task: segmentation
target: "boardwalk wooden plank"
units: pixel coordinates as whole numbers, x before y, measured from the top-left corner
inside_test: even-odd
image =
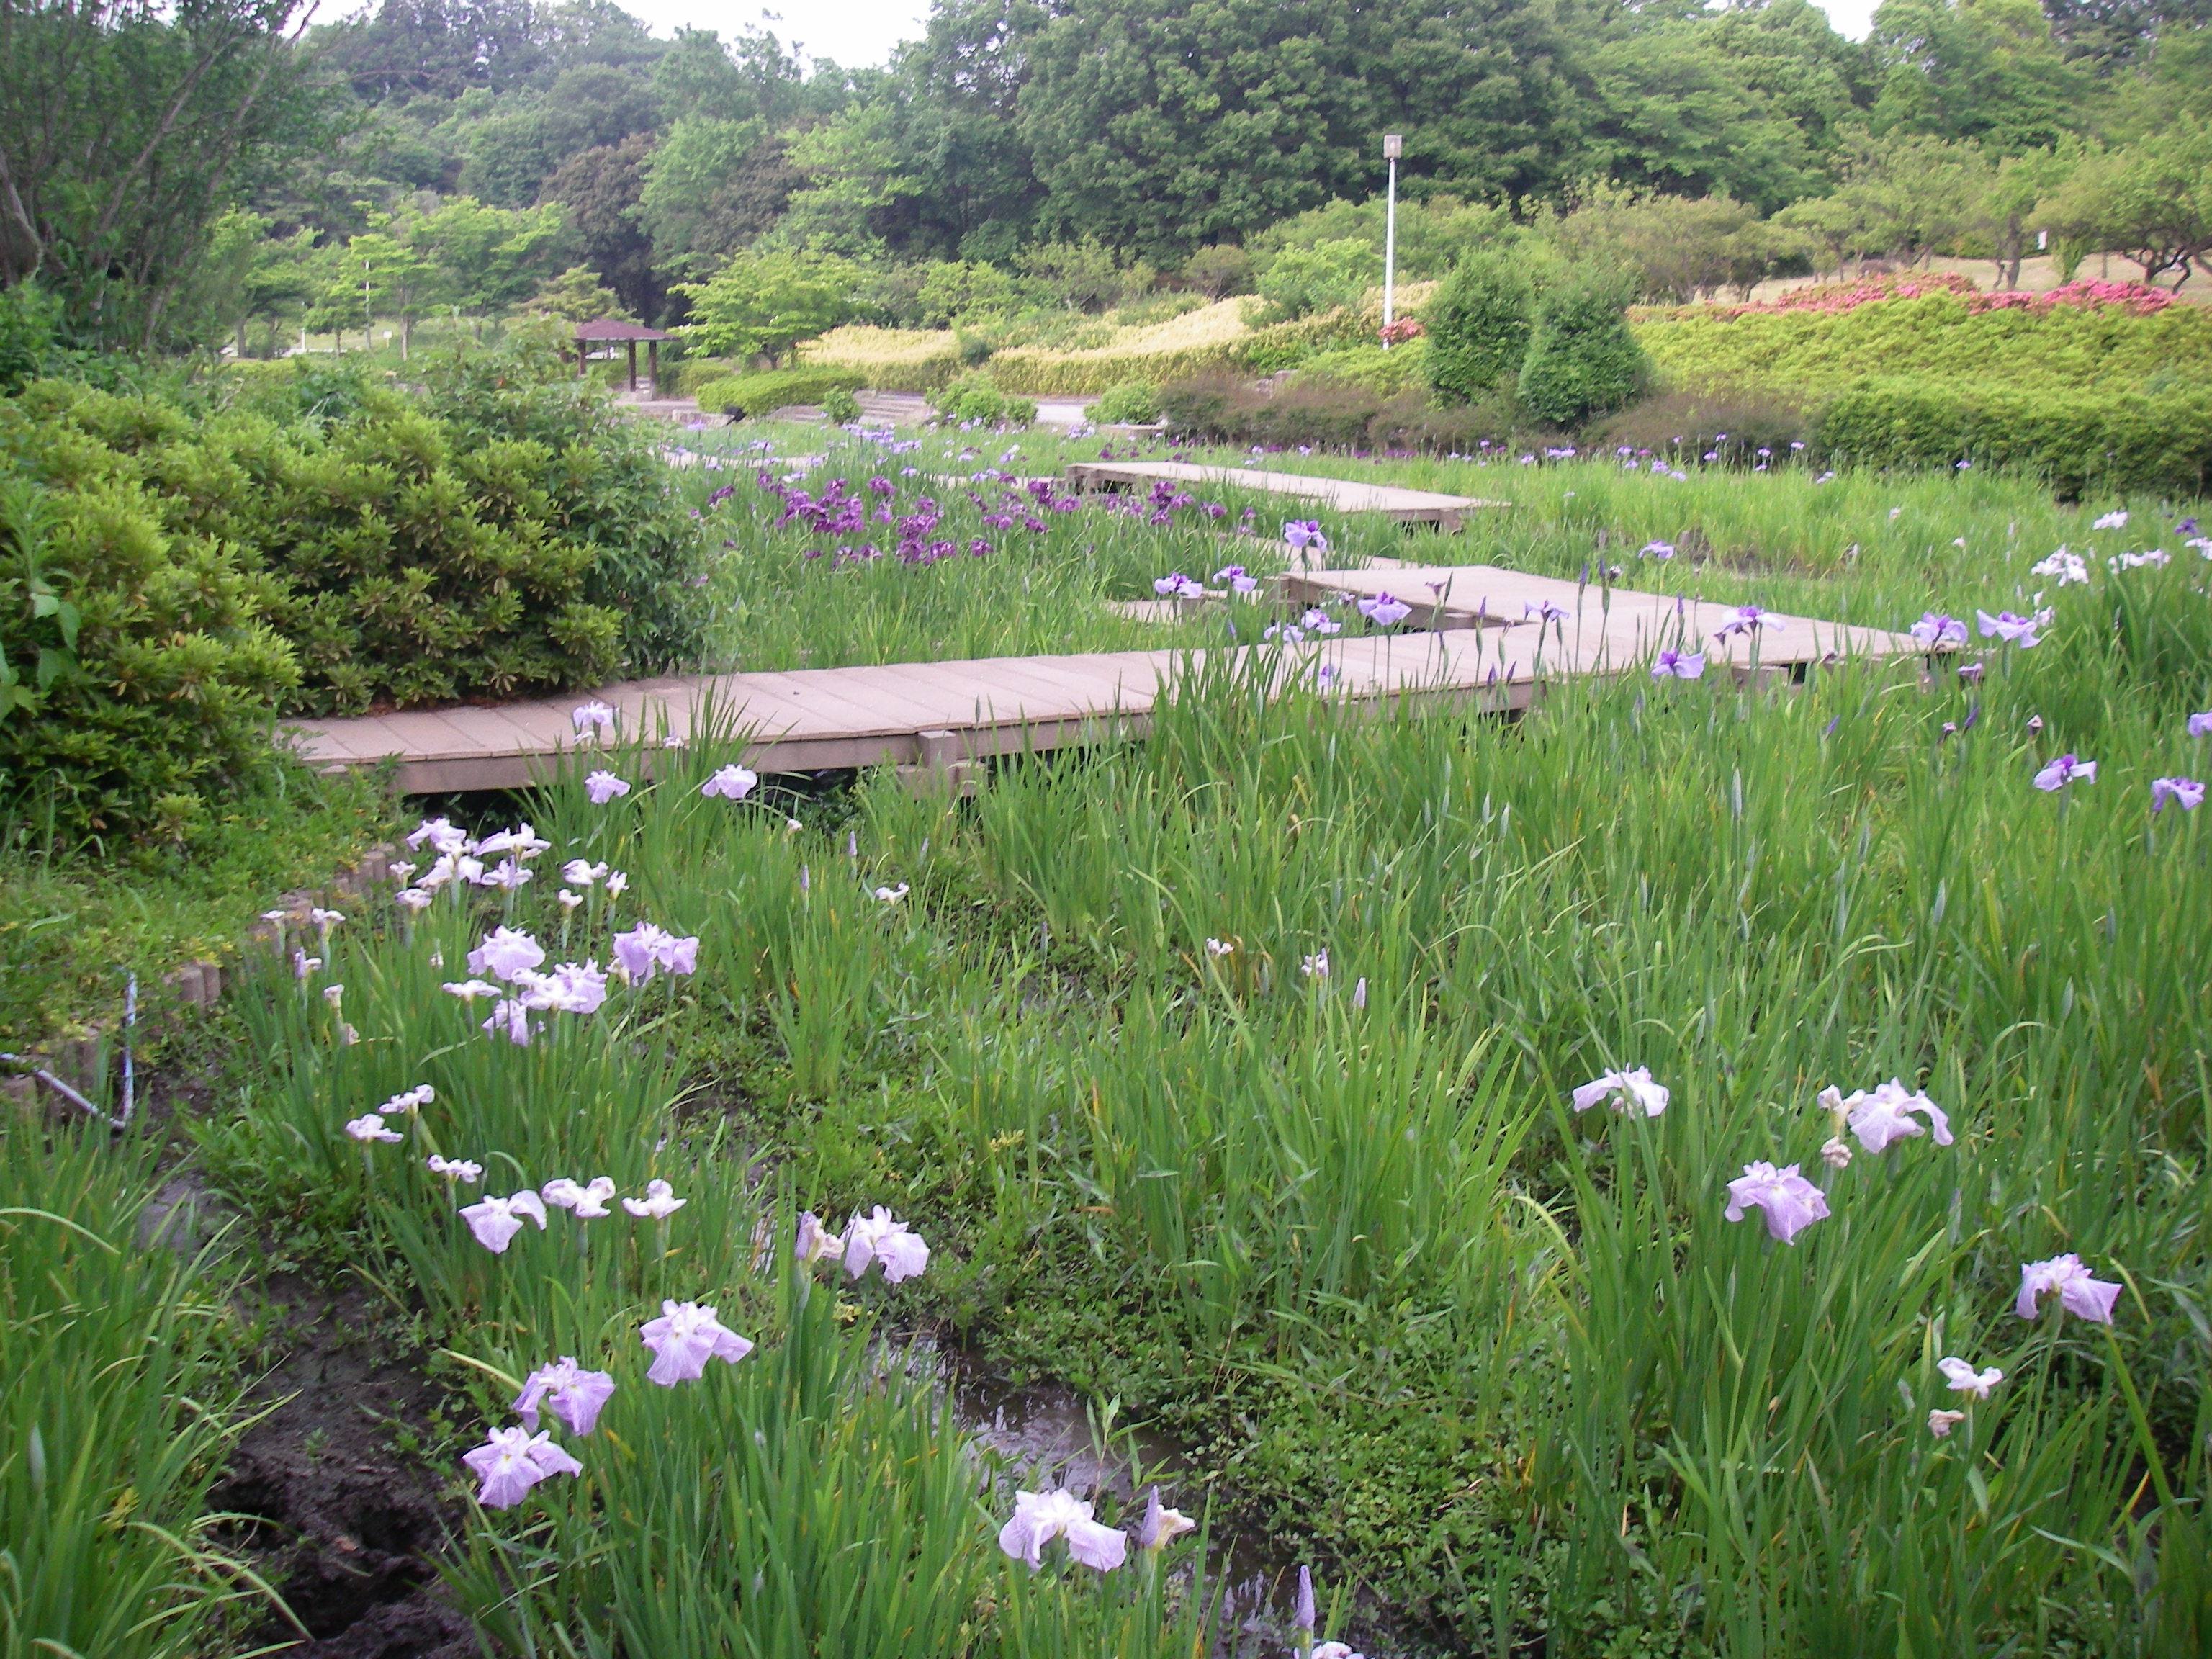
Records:
[[[1157,482],[1251,489],[1322,504],[1337,512],[1376,512],[1408,524],[1426,523],[1451,532],[1462,530],[1467,514],[1509,507],[1511,503],[1410,489],[1396,485],[1236,467],[1209,466],[1173,462],[1101,462],[1072,463],[1066,471],[1070,484],[1085,491],[1145,487]]]

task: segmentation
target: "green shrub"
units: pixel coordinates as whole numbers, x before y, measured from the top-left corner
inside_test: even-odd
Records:
[[[1863,378],[1918,376],[1929,380],[2132,390],[2161,372],[2212,380],[2212,307],[2178,303],[2148,316],[2117,306],[2051,306],[2045,309],[1993,309],[1974,312],[1956,295],[1939,294],[1864,304],[1836,313],[1811,310],[1762,313],[1708,307],[1641,314],[1635,330],[1662,377],[1682,386],[1760,386],[1802,395],[1838,392]]]
[[[206,540],[232,550],[241,572],[263,580],[256,611],[292,644],[302,678],[286,705],[298,712],[338,713],[564,689],[675,665],[696,656],[702,619],[703,538],[674,493],[650,432],[583,388],[550,356],[497,352],[439,361],[413,396],[374,384],[343,368],[300,367],[280,384],[221,386],[228,403],[204,397],[188,411],[173,401],[114,396],[64,382],[38,382],[18,402],[40,471],[58,489],[93,497],[136,489],[165,536]]]
[[[1107,424],[1149,424],[1160,419],[1160,390],[1156,383],[1141,380],[1129,380],[1115,385],[1101,396],[1089,412],[1093,422]]]
[[[972,372],[956,380],[933,397],[932,406],[940,418],[959,422],[976,421],[992,423],[1025,424],[1036,418],[1036,404],[1028,399],[1007,397],[988,376],[978,372]]]
[[[842,386],[832,389],[823,399],[821,405],[828,420],[842,427],[861,419],[861,407],[854,391]]]
[[[1443,282],[1423,313],[1426,334],[1425,368],[1429,382],[1443,401],[1468,403],[1516,381],[1534,331],[1538,285],[1534,268],[1525,254],[1511,247],[1480,250],[1464,259]]]
[[[1670,459],[1700,459],[1711,453],[1721,464],[1777,466],[1807,458],[1814,435],[1814,416],[1801,404],[1778,394],[1752,392],[1730,394],[1666,391],[1639,400],[1590,430],[1587,439],[1592,447],[1644,449]]]
[[[162,501],[135,478],[112,473],[87,477],[71,488],[49,488],[17,477],[0,489],[0,807],[65,843],[155,830],[181,837],[199,825],[211,800],[230,793],[271,763],[269,731],[278,702],[300,683],[295,652],[263,619],[282,589],[219,535],[168,528]],[[81,432],[54,433],[54,459],[64,469],[100,453],[97,441]],[[160,428],[164,411],[148,407],[143,418]],[[0,415],[10,425],[28,424],[12,410]]]
[[[1427,340],[1419,337],[1387,348],[1375,340],[1320,352],[1303,362],[1297,370],[1301,378],[1314,376],[1359,385],[1383,398],[1392,398],[1410,391],[1426,388]]]
[[[819,405],[835,392],[855,392],[866,384],[866,376],[857,370],[822,367],[811,367],[726,376],[701,384],[694,392],[702,410],[757,419],[779,408],[797,405]]]
[[[1564,428],[1579,425],[1594,416],[1610,413],[1630,403],[1648,376],[1648,362],[1630,331],[1626,315],[1629,290],[1626,282],[1612,273],[1581,275],[1542,295],[1516,387],[1520,400],[1534,416]]]
[[[1917,380],[1867,380],[1838,394],[1822,410],[1818,425],[1820,447],[1831,463],[1896,468],[1953,467],[1960,464],[2016,467],[2042,474],[2063,498],[2130,491],[2194,497],[2212,489],[2212,387],[2151,395],[2062,387],[2031,390],[2012,386],[1966,383],[1937,386]]]
[[[1373,242],[1362,238],[1345,238],[1284,249],[1269,265],[1257,284],[1261,304],[1251,307],[1255,322],[1269,323],[1291,320],[1337,309],[1357,307],[1367,289],[1380,279],[1379,255]]]

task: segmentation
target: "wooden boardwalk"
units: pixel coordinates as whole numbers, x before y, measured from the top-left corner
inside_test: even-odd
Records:
[[[1065,469],[1072,485],[1085,492],[1143,488],[1160,480],[1177,484],[1233,487],[1291,496],[1339,513],[1376,513],[1406,526],[1429,525],[1455,534],[1463,528],[1466,516],[1478,510],[1508,507],[1511,503],[1413,489],[1396,486],[1235,467],[1207,466],[1182,462],[1075,462]]]
[[[1443,630],[1308,641],[1304,644],[1009,658],[653,679],[507,705],[292,723],[295,743],[307,763],[334,771],[397,760],[397,787],[408,793],[525,787],[544,776],[559,756],[590,744],[574,731],[571,710],[594,699],[617,710],[623,736],[720,742],[743,732],[744,763],[766,774],[886,765],[957,775],[978,759],[1141,734],[1156,704],[1188,676],[1220,673],[1255,653],[1344,699],[1385,708],[1401,702],[1505,713],[1527,708],[1546,680],[1639,673],[1661,648],[1703,651],[1711,672],[1789,673],[1834,659],[1926,654],[1911,636],[1792,617],[1774,629],[1714,640],[1729,610],[1656,593],[1601,589],[1483,566],[1299,573],[1284,580],[1289,601],[1388,591],[1413,605],[1474,615],[1472,623],[1448,615]],[[1547,604],[1567,614],[1547,618],[1528,613]]]

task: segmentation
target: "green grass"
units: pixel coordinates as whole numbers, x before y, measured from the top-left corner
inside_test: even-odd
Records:
[[[575,769],[522,807],[551,848],[519,894],[470,890],[341,925],[309,983],[272,974],[242,1001],[263,1072],[200,1133],[211,1164],[267,1215],[337,1241],[446,1346],[484,1427],[510,1423],[514,1380],[568,1352],[617,1382],[595,1437],[558,1437],[586,1466],[503,1513],[470,1510],[450,1582],[503,1652],[1190,1654],[1206,1637],[1194,1548],[1104,1577],[1060,1565],[1036,1579],[996,1553],[1011,1477],[967,1443],[903,1334],[934,1325],[1012,1375],[1065,1380],[1186,1449],[1173,1500],[1369,1588],[1413,1635],[1452,1652],[1701,1655],[2173,1655],[2208,1639],[2205,1163],[2212,1110],[2212,814],[2148,811],[2150,780],[2212,768],[2185,717],[2212,706],[2210,571],[2151,501],[2116,532],[2011,479],[1631,475],[1605,462],[1542,468],[1397,459],[1371,474],[1514,501],[1458,539],[1330,522],[1348,553],[1484,558],[1558,575],[1618,560],[1623,580],[1896,628],[1929,610],[2055,609],[2039,647],[1974,645],[1984,677],[1850,663],[1751,695],[1706,682],[1559,685],[1522,721],[1363,715],[1224,672],[1200,677],[1138,743],[1006,764],[973,800],[912,797],[873,777],[843,800],[722,802],[697,793],[741,736],[599,760],[641,787],[594,808]],[[836,570],[767,522],[750,470],[688,475],[732,553],[715,578],[726,653],[750,667],[1089,647],[1127,638],[1102,605],[1215,545],[1212,532],[1076,513],[1008,547],[951,489],[945,534],[992,533],[989,557]],[[701,940],[696,974],[626,988],[517,1048],[440,988],[490,927],[528,927],[556,960],[608,957],[611,933],[647,919]],[[494,1256],[470,1239],[430,1152],[486,1164],[485,1192],[606,1173],[629,1194],[657,1176],[690,1201],[665,1223],[554,1216]],[[793,1218],[886,1204],[934,1250],[924,1278],[894,1288],[789,1262]],[[1898,1079],[1931,1095],[1957,1132],[1826,1168],[1820,1092]],[[760,1350],[669,1390],[646,1382],[639,1328],[666,1297],[711,1303]],[[1722,1217],[1728,1182],[1753,1159],[1801,1165],[1832,1208],[1789,1246]],[[2071,1250],[2122,1290],[2114,1328],[2012,1313],[2021,1264]],[[1640,1064],[1674,1091],[1659,1118],[1571,1112],[1568,1091],[1606,1068]],[[556,873],[573,856],[625,870],[629,890],[563,910]],[[421,1082],[437,1099],[365,1150],[341,1126]],[[1957,1401],[1936,1368],[1953,1354],[2007,1373],[1986,1401]],[[2030,778],[2061,751],[2096,759],[2097,781],[2049,796]],[[2029,574],[2061,541],[2094,556],[2079,587]],[[1080,449],[1025,435],[1008,469],[1040,472]],[[864,483],[883,453],[849,447],[816,471]],[[931,472],[957,465],[957,435],[889,459]],[[2113,573],[2106,556],[2164,541],[2172,564]],[[1657,538],[1686,550],[1656,572],[1622,552]],[[1966,1419],[1939,1440],[1926,1415],[1957,1402]]]
[[[286,768],[264,789],[234,796],[184,842],[72,848],[58,846],[43,825],[27,817],[0,822],[0,1048],[19,1050],[97,1027],[112,1031],[120,1022],[126,978],[135,973],[149,1021],[167,1012],[159,981],[165,972],[193,961],[233,962],[256,917],[289,889],[322,887],[390,829],[392,805],[365,780],[316,777],[298,768]]]
[[[1564,574],[1655,537],[1709,549],[1662,568],[1667,583],[1876,624],[2053,603],[2046,645],[1974,650],[1985,679],[1851,665],[1758,696],[1693,683],[1559,686],[1528,720],[1364,718],[1218,674],[1179,698],[1144,744],[1008,766],[969,804],[865,784],[849,816],[701,799],[729,744],[696,744],[650,787],[597,808],[568,780],[528,804],[553,851],[514,900],[456,900],[333,940],[351,1047],[313,988],[272,983],[258,1045],[273,1070],[210,1149],[301,1217],[358,1231],[396,1297],[419,1297],[480,1376],[586,1352],[620,1380],[589,1474],[470,1529],[456,1583],[516,1650],[891,1649],[893,1626],[934,1648],[1164,1650],[1191,1635],[1133,1578],[1054,1577],[1039,1600],[993,1558],[1007,1491],[968,1467],[904,1369],[862,1363],[872,1334],[936,1317],[1013,1374],[1059,1377],[1154,1422],[1188,1449],[1183,1493],[1358,1580],[1458,1651],[1771,1653],[2184,1652],[2204,1638],[2206,1073],[2212,820],[2147,811],[2149,780],[2209,765],[2183,719],[2212,702],[2212,636],[2200,560],[2108,574],[2104,556],[2161,539],[2154,503],[2117,534],[2001,477],[1647,477],[1597,464],[1541,469],[1385,461],[1379,476],[1513,495],[1513,509],[1441,550]],[[1202,543],[1131,529],[1092,565],[1060,549],[1091,514],[994,560],[836,575],[754,514],[740,477],[728,537],[788,649],[838,660],[1113,637],[1090,607]],[[434,984],[502,917],[580,957],[640,917],[702,938],[696,978],[659,980],[523,1049],[484,1038]],[[432,1148],[491,1163],[491,1191],[565,1175],[670,1179],[693,1200],[665,1230],[605,1220],[580,1253],[568,1218],[495,1257],[472,1245],[415,1158]],[[919,1285],[850,1287],[846,1345],[820,1318],[830,1286],[749,1252],[756,1217],[781,1242],[799,1206],[839,1217],[878,1202],[915,1221],[939,1253]],[[665,1293],[717,1302],[764,1352],[676,1392],[641,1386],[635,1329]],[[1825,1169],[1820,1089],[1924,1087],[1959,1132]],[[1756,1158],[1814,1171],[1835,1212],[1789,1246],[1720,1218],[1728,1181]],[[2124,1287],[2115,1331],[2010,1312],[2021,1263],[2071,1250]],[[1656,1120],[1570,1113],[1568,1087],[1637,1063],[1675,1091]],[[357,1148],[337,1125],[416,1081],[439,1089],[406,1148]],[[2007,1374],[1944,1441],[1923,1426],[1954,1353]],[[562,915],[550,876],[565,855],[626,868],[629,892]],[[867,1601],[807,1540],[891,1539],[882,1601]],[[730,1624],[721,1585],[761,1559],[788,1565],[783,1588]],[[2070,749],[2102,769],[2063,797],[2032,790],[2036,765]],[[2059,540],[2096,551],[2086,587],[2027,574]],[[1394,550],[1395,532],[1332,524],[1356,550]]]
[[[233,1358],[238,1264],[216,1245],[182,1256],[150,1225],[147,1207],[160,1187],[149,1141],[109,1144],[106,1131],[46,1134],[26,1117],[0,1132],[0,1642],[10,1654],[113,1656],[113,1659],[181,1659],[209,1651],[225,1602],[262,1591],[254,1577],[211,1544],[204,1498],[230,1443],[246,1421],[237,1407]]]

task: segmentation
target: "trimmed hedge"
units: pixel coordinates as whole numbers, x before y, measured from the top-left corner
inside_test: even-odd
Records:
[[[2157,375],[2212,380],[2212,307],[2179,303],[2148,316],[2120,305],[1974,310],[1959,295],[1938,294],[1861,305],[1841,312],[1734,313],[1716,307],[1632,313],[1635,333],[1664,380],[1683,387],[1759,386],[1804,396],[1838,391],[1867,376],[1918,376],[2036,387],[2134,388]]]
[[[867,385],[867,376],[859,370],[823,367],[804,367],[797,368],[729,375],[703,382],[693,392],[702,410],[757,418],[781,408],[795,405],[820,405],[836,392],[855,393]]]
[[[2212,489],[2212,386],[2151,394],[2062,389],[2029,391],[2009,386],[1967,383],[1938,386],[1917,380],[1865,380],[1838,394],[1820,412],[1817,427],[1819,447],[1831,464],[1887,468],[1953,467],[1963,461],[1977,465],[2011,466],[2041,473],[2062,497],[2135,491],[2182,496],[2203,495]]]

